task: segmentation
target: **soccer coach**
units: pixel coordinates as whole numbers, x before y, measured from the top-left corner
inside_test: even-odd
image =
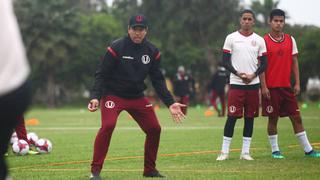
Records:
[[[27,80],[30,72],[30,68],[28,63],[18,25],[13,9],[11,1],[1,0],[0,3],[0,27],[1,31],[0,36],[0,108],[0,180],[11,179],[9,178],[7,165],[4,158],[12,132],[18,123],[18,116],[23,114],[30,102],[31,98],[30,94],[31,94],[30,84]]]
[[[148,177],[165,177],[156,170],[156,161],[160,137],[161,128],[152,106],[148,100],[144,96],[143,92],[146,88],[144,81],[149,74],[153,86],[160,98],[169,109],[174,121],[178,123],[182,121],[185,116],[181,111],[182,104],[175,103],[172,96],[166,87],[164,78],[160,70],[160,66],[161,56],[159,50],[150,42],[146,38],[148,27],[147,18],[143,15],[139,14],[131,17],[129,20],[128,31],[128,35],[113,42],[108,48],[103,60],[97,68],[95,75],[95,82],[91,94],[91,99],[88,105],[88,109],[92,112],[96,111],[99,105],[101,110],[101,127],[96,136],[94,147],[93,160],[91,166],[91,174],[90,179],[101,179],[100,174],[108,149],[113,131],[115,127],[117,119],[121,111],[125,110],[130,114],[146,134],[144,160],[144,169],[143,176]]]

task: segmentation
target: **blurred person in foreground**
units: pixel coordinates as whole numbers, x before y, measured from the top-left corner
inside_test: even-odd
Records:
[[[8,169],[3,155],[6,153],[11,135],[18,122],[18,116],[23,114],[30,102],[30,85],[27,79],[30,71],[18,25],[12,6],[12,1],[2,0],[0,2],[0,31],[1,29],[0,38],[0,113],[0,180],[9,180]]]
[[[165,85],[165,81],[160,69],[161,56],[159,51],[152,43],[147,40],[146,36],[148,32],[148,25],[146,17],[140,14],[130,17],[128,27],[128,35],[113,42],[108,48],[103,60],[96,70],[94,86],[91,93],[91,99],[88,105],[89,111],[96,111],[100,105],[101,113],[101,127],[98,132],[95,140],[94,147],[93,160],[91,164],[91,174],[90,179],[101,179],[100,174],[109,146],[113,130],[114,130],[120,112],[124,110],[128,112],[139,125],[146,135],[144,159],[144,166],[143,177],[165,177],[156,170],[156,161],[160,137],[161,128],[151,103],[146,98],[143,93],[146,87],[144,83],[145,78],[149,75],[153,86],[160,98],[168,108],[175,122],[180,123],[185,117],[180,108],[185,106],[175,102],[172,96]]]
[[[285,23],[285,12],[280,9],[275,9],[271,11],[269,20],[270,32],[264,36],[267,48],[268,65],[265,73],[262,74],[261,79],[262,105],[263,115],[268,117],[268,136],[271,147],[272,154],[272,158],[283,159],[284,157],[279,148],[278,143],[277,125],[279,117],[290,117],[294,132],[304,151],[306,157],[320,157],[320,152],[314,151],[308,140],[307,135],[303,126],[299,108],[295,97],[300,93],[300,82],[298,62],[298,51],[295,39],[290,35],[283,32],[283,30]],[[291,89],[291,75],[292,73],[295,81],[294,87]]]

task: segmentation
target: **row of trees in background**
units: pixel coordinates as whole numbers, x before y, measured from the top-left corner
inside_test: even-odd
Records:
[[[127,22],[129,17],[138,12],[142,12],[148,17],[150,26],[149,38],[161,49],[163,57],[162,65],[168,76],[173,76],[178,65],[183,65],[190,70],[203,91],[221,56],[220,52],[225,36],[236,29],[238,25],[238,15],[241,8],[236,0],[187,0],[181,1],[159,0],[148,1],[126,0],[114,0],[113,5],[109,8],[104,0],[56,0],[52,1],[32,0],[15,0],[15,8],[26,47],[27,53],[32,69],[32,79],[34,86],[34,100],[52,107],[80,100],[84,93],[88,91],[92,85],[95,68],[104,54],[107,44],[119,37],[126,34]],[[300,52],[300,63],[302,80],[304,83],[307,77],[319,74],[318,68],[320,63],[317,59],[320,55],[320,35],[320,29],[316,27],[298,26],[287,26],[288,32],[295,36]],[[268,13],[279,3],[272,0],[265,0],[264,4],[259,1],[252,3],[252,8],[261,16],[263,21],[258,23],[256,30],[260,35],[268,32],[267,23]]]

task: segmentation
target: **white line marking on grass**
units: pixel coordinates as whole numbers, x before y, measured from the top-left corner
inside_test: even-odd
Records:
[[[85,130],[83,131],[90,130],[97,130],[101,127],[95,126],[91,126],[93,127],[28,127],[28,129],[33,130],[39,130],[66,131],[74,131]],[[175,127],[169,126],[169,127],[164,126],[163,125],[162,130],[211,130],[222,129],[225,127],[223,126],[216,126],[212,127],[204,126],[185,126]],[[138,127],[116,127],[116,130],[140,130],[140,127],[136,126]],[[302,116],[303,119],[309,119],[316,120],[320,120],[320,118],[315,116]],[[256,129],[264,128],[266,127],[253,127]],[[234,127],[237,129],[241,129],[244,127],[239,127]],[[308,127],[308,129],[313,128],[318,128],[316,127]]]
[[[36,130],[61,131],[82,131],[93,130],[95,131],[99,129],[101,127],[28,127],[28,130]],[[161,127],[163,131],[164,130],[216,130],[220,129],[220,130],[224,129],[224,126],[216,126],[212,127],[200,126],[184,126],[180,127]],[[138,126],[136,127],[116,127],[115,130],[127,131],[134,130],[140,130],[142,129]],[[266,127],[253,127],[256,129],[263,129]],[[243,127],[237,126],[239,127],[235,127],[235,129],[243,129]],[[308,127],[308,129],[317,128],[319,127]]]
[[[69,130],[67,131],[72,130],[96,130],[100,128],[101,127],[28,127],[28,129],[33,130],[49,130],[58,131],[60,130],[62,131]]]
[[[28,129],[33,130],[63,130],[61,131],[68,130],[97,130],[101,127],[28,127]],[[201,126],[189,127],[183,126],[185,127],[162,127],[162,130],[205,130],[218,129],[222,129],[225,127],[207,127]],[[116,130],[139,130],[142,128],[138,127],[116,127]],[[235,127],[236,129],[241,128],[242,130],[242,127]]]
[[[319,117],[315,116],[302,116],[302,119],[314,119],[312,120],[317,119],[317,120],[320,119]]]

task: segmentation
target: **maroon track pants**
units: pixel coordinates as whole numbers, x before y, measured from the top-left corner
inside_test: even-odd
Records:
[[[97,133],[94,145],[94,149],[93,160],[91,166],[91,172],[96,174],[100,173],[101,170],[108,151],[109,146],[112,134],[116,124],[117,119],[119,115],[122,110],[126,110],[134,119],[138,124],[144,132],[146,134],[144,158],[144,174],[156,171],[156,161],[158,149],[160,138],[161,128],[156,116],[154,110],[152,106],[146,98],[130,99],[126,99],[115,96],[104,96],[100,101],[101,117],[101,127]]]
[[[27,138],[27,133],[24,120],[25,120],[23,115],[19,115],[21,116],[18,116],[18,124],[15,129],[15,131],[19,140],[22,139],[26,141],[26,142],[30,144],[30,143]]]

